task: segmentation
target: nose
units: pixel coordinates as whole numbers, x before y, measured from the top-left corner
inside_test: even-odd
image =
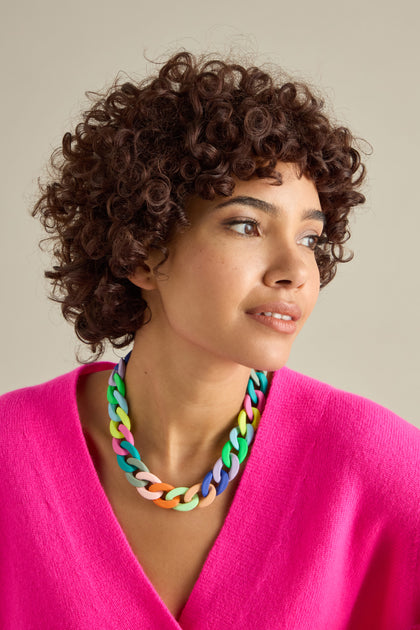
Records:
[[[270,287],[283,286],[290,288],[298,288],[304,285],[308,277],[308,262],[299,250],[299,246],[280,245],[277,248],[264,274],[263,281],[265,285]]]

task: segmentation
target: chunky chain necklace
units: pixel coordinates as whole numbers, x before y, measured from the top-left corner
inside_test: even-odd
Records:
[[[178,511],[189,511],[197,507],[205,507],[211,504],[217,495],[222,493],[239,472],[240,465],[246,457],[265,405],[268,384],[265,372],[253,372],[248,382],[247,389],[242,408],[237,419],[237,425],[230,431],[229,439],[223,447],[221,456],[201,482],[189,487],[175,487],[162,481],[147,468],[134,444],[126,397],[124,379],[126,367],[130,354],[121,359],[114,369],[109,379],[107,394],[113,449],[116,453],[119,466],[124,471],[128,481],[134,486],[142,497],[152,501],[160,507],[174,509]]]

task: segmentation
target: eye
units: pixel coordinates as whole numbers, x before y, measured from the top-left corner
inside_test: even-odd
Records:
[[[311,234],[303,237],[299,240],[299,244],[300,243],[312,250],[315,250],[320,241],[321,237],[319,235],[315,234]]]
[[[246,236],[259,236],[260,234],[258,221],[251,219],[236,219],[231,221],[227,224],[230,229],[241,235]]]

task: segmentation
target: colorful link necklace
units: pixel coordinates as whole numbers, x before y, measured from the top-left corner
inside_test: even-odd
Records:
[[[115,367],[109,379],[107,394],[113,449],[117,455],[118,464],[125,473],[128,480],[137,490],[141,496],[164,508],[171,508],[178,511],[189,511],[197,507],[205,507],[211,504],[217,495],[222,493],[239,472],[240,465],[246,457],[265,405],[268,384],[265,372],[254,372],[249,379],[242,409],[238,416],[238,424],[230,431],[229,439],[223,447],[221,456],[201,482],[189,487],[175,487],[162,481],[147,468],[134,444],[125,392],[124,380],[126,368],[131,352],[126,357],[122,358]]]

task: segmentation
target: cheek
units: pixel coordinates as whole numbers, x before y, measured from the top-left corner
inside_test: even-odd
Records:
[[[224,251],[213,251],[204,253],[199,251],[196,256],[191,256],[188,261],[188,269],[187,273],[189,285],[213,287],[214,290],[218,289],[220,290],[228,288],[238,283],[245,270],[239,263],[232,258],[232,254],[228,252],[226,256]]]
[[[311,280],[311,306],[312,306],[311,310],[313,309],[318,299],[320,291],[320,275],[319,270],[317,265],[313,273]]]
[[[170,271],[166,293],[171,302],[175,302],[178,308],[183,310],[188,309],[190,315],[198,318],[202,316],[203,309],[208,311],[213,301],[222,302],[221,295],[226,289],[226,267],[222,257],[198,251],[191,251],[189,256],[177,261],[176,265]]]
[[[319,269],[315,261],[313,262],[315,263],[308,268],[308,273],[306,283],[306,290],[304,291],[306,303],[305,316],[302,324],[306,322],[309,316],[312,312],[315,306],[319,296],[320,288],[320,278]]]

